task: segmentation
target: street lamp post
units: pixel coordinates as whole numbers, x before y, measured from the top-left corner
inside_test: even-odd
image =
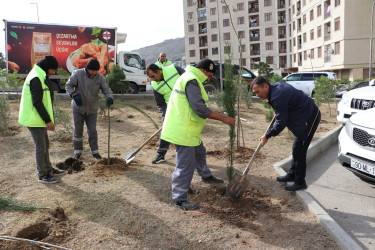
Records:
[[[39,21],[39,17],[38,4],[37,2],[33,2],[29,4],[35,4],[37,9],[37,13],[38,23]]]
[[[369,26],[371,26],[370,37],[370,53],[369,70],[369,81],[371,80],[372,70],[372,48],[373,32],[373,20],[374,10],[375,0],[374,1],[372,5],[371,21],[371,25]]]
[[[219,7],[218,2],[219,2],[218,0],[216,1],[217,11],[217,16],[218,34],[218,41],[219,51],[218,49],[219,55],[219,65],[218,70],[219,68],[220,84],[220,90],[223,91],[223,73],[222,71],[223,69],[221,65],[222,60],[221,53],[221,39],[220,24],[219,11]]]

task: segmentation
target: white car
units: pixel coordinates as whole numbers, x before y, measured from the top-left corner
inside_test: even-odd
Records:
[[[312,97],[314,94],[315,84],[315,80],[321,77],[322,76],[324,76],[330,79],[336,80],[336,74],[332,72],[297,72],[299,73],[294,73],[289,75],[282,79],[284,80],[295,88],[301,90],[309,96]]]
[[[344,123],[354,114],[360,112],[364,110],[370,109],[375,107],[375,80],[371,80],[369,83],[369,86],[351,90],[343,93],[341,100],[338,105],[337,112],[337,120],[342,123]]]
[[[375,182],[375,109],[370,109],[356,114],[350,117],[341,131],[338,138],[339,147],[338,158],[340,163],[346,168],[362,179],[373,181]]]

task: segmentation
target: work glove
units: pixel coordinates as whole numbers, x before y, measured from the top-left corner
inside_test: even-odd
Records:
[[[107,97],[106,100],[106,106],[109,107],[113,104],[113,99],[111,97]]]
[[[73,96],[73,99],[75,102],[77,106],[82,106],[82,100],[81,96],[77,93]]]

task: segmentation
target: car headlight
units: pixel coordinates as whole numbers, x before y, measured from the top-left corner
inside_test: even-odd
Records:
[[[352,138],[353,124],[350,120],[350,119],[346,122],[345,126],[345,130],[347,134],[350,138]]]
[[[351,99],[347,91],[344,91],[342,97],[341,102],[346,106],[350,106],[351,100]]]

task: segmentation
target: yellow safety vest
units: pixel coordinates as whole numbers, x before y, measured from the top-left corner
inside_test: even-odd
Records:
[[[207,103],[208,99],[208,96],[203,86],[203,83],[208,77],[198,69],[192,66],[188,66],[186,72],[180,76],[175,85],[172,93],[171,94],[165,117],[161,138],[166,141],[170,142],[177,145],[188,146],[193,147],[201,144],[201,133],[206,122],[206,120],[198,116],[193,110],[188,101],[185,88],[187,83],[191,80],[195,79],[198,83],[200,87],[203,100]]]
[[[172,90],[177,80],[180,76],[177,70],[174,65],[169,66],[165,67],[162,70],[164,80],[158,82],[154,81],[150,82],[154,90],[162,95],[163,95],[165,102],[168,103]]]
[[[38,112],[34,106],[32,101],[32,97],[30,89],[30,81],[36,77],[38,77],[41,83],[43,92],[43,96],[42,101],[49,115],[52,122],[54,123],[53,107],[52,105],[51,94],[49,89],[45,82],[46,74],[44,70],[35,64],[35,65],[28,75],[23,86],[21,101],[20,105],[19,118],[18,122],[23,125],[29,127],[46,127],[45,121],[41,118]]]
[[[173,65],[172,61],[168,60],[167,60],[164,62],[162,63],[158,58],[158,61],[154,63],[160,68],[165,67],[172,65]]]

